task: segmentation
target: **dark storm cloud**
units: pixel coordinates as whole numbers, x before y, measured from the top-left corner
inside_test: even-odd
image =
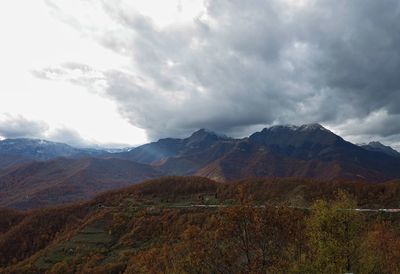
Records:
[[[106,95],[116,101],[122,114],[133,124],[147,130],[151,138],[184,135],[197,128],[205,127],[231,134],[242,135],[254,128],[273,123],[287,123],[296,124],[312,122],[322,123],[349,136],[380,136],[387,138],[400,134],[399,120],[400,108],[400,2],[392,0],[383,1],[369,0],[334,0],[309,1],[303,6],[290,5],[284,1],[238,0],[212,0],[205,2],[206,10],[190,24],[178,24],[160,28],[148,18],[104,1],[104,6],[111,18],[125,29],[127,35],[123,40],[120,35],[111,39],[107,32],[101,39],[96,32],[96,40],[118,53],[128,55],[132,61],[132,71],[102,71],[106,87]],[[85,80],[79,79],[84,84],[88,84],[88,77],[95,83],[99,78],[86,75]]]
[[[44,132],[48,129],[48,125],[42,121],[38,121],[30,120],[22,116],[18,115],[19,116],[14,116],[7,114],[3,114],[0,118],[0,136],[7,138],[13,138],[36,137],[42,137]]]
[[[281,119],[293,116],[293,110],[299,110],[298,100],[311,100],[314,94],[300,86],[291,87],[291,78],[298,78],[279,58],[290,47],[292,38],[284,31],[287,27],[281,14],[277,12],[279,5],[257,7],[256,1],[249,1],[249,10],[242,10],[237,2],[230,5],[224,2],[208,7],[208,13],[200,17],[191,26],[172,26],[159,30],[148,18],[119,11],[112,15],[128,28],[136,33],[132,46],[132,60],[139,69],[138,75],[145,79],[141,81],[127,74],[115,73],[109,75],[108,95],[120,103],[120,109],[134,124],[146,129],[153,138],[181,133],[185,134],[200,127],[205,127],[229,133],[243,130],[252,125],[269,124]],[[257,12],[261,8],[263,13]],[[261,26],[263,32],[259,32]]]
[[[353,110],[350,114],[362,118],[377,110],[384,109],[391,114],[398,114],[400,110],[400,78],[398,77],[400,69],[400,25],[395,23],[400,19],[400,3],[396,1],[321,1],[318,6],[305,11],[301,36],[304,41],[316,49],[316,56],[312,59],[317,78],[313,83],[319,89],[326,87],[342,104],[352,104]]]

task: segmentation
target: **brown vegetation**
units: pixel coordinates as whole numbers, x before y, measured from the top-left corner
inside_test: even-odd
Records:
[[[228,184],[217,183],[202,177],[168,177],[151,181],[121,190],[105,193],[88,202],[64,207],[44,209],[22,213],[10,210],[0,210],[0,273],[207,273],[342,273],[346,272],[363,273],[400,273],[400,216],[389,213],[366,213],[353,210],[362,203],[384,207],[384,203],[395,204],[399,202],[399,187],[394,183],[375,185],[361,183],[323,182],[290,179],[272,180],[249,180]],[[302,208],[293,206],[294,202],[302,203]],[[197,204],[206,205],[202,207],[191,206]]]

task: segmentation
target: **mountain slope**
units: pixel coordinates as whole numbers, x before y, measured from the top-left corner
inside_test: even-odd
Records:
[[[60,158],[46,162],[36,162],[23,165],[18,167],[14,167],[0,173],[0,206],[4,206],[21,209],[29,209],[48,205],[65,203],[88,198],[99,192],[111,189],[115,189],[148,179],[162,176],[162,173],[147,165],[140,164],[120,159],[106,159],[88,158],[74,159]]]
[[[170,138],[160,139],[159,141],[143,145],[126,152],[114,154],[113,157],[118,157],[135,161],[136,162],[148,164],[157,164],[169,158],[181,155],[189,155],[201,152],[218,142],[231,139],[225,136],[220,135],[205,129],[200,129],[192,134],[190,137],[183,139]]]

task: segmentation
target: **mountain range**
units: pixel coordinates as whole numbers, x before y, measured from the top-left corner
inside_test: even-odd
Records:
[[[16,164],[25,163],[33,161],[45,161],[61,157],[78,158],[86,156],[95,156],[95,157],[107,155],[107,151],[98,149],[82,148],[76,148],[66,144],[39,139],[18,138],[16,139],[7,139],[0,141],[0,170],[12,166]]]
[[[205,177],[218,181],[229,181],[250,178],[272,178],[295,177],[323,180],[344,180],[377,183],[400,178],[400,157],[389,147],[372,143],[368,145],[356,145],[349,142],[318,124],[309,124],[300,126],[283,125],[266,128],[245,138],[235,139],[204,129],[200,129],[187,138],[166,138],[125,151],[113,153],[101,150],[74,148],[68,145],[40,140],[20,139],[6,140],[0,141],[0,206],[25,209],[69,202],[88,198],[101,191],[118,188],[148,179],[171,175],[193,175]]]
[[[357,179],[375,182],[379,182],[400,177],[400,159],[383,149],[377,149],[373,150],[355,145],[349,142],[318,124],[310,124],[299,126],[274,126],[255,133],[244,139],[234,139],[203,129],[197,131],[187,138],[183,139],[162,139],[156,142],[144,145],[123,153],[118,154],[118,157],[146,164],[150,164],[170,175],[195,175],[207,177],[220,181],[234,180],[252,177],[301,177],[319,179]]]

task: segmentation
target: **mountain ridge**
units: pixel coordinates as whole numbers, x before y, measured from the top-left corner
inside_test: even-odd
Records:
[[[400,161],[392,156],[381,153],[372,152],[351,143],[318,124],[308,124],[300,126],[285,125],[268,127],[245,138],[239,139],[225,138],[215,139],[199,149],[185,147],[189,138],[181,139],[169,139],[179,145],[179,149],[170,154],[154,160],[153,164],[170,175],[193,175],[206,176],[218,180],[230,180],[251,177],[281,177],[294,176],[325,179],[343,178],[350,179],[361,178],[370,181],[378,182],[400,177]],[[160,141],[145,145],[148,151],[157,151],[159,145],[167,139],[161,139]],[[130,151],[130,156],[135,157],[136,152],[142,150],[143,146]],[[140,162],[143,154],[134,159]]]
[[[16,164],[0,170],[0,206],[14,207],[25,209],[69,202],[89,198],[101,191],[118,188],[137,183],[146,179],[168,176],[201,176],[222,182],[253,178],[285,178],[290,177],[323,180],[343,179],[350,181],[364,181],[372,183],[379,183],[400,178],[400,158],[389,155],[381,151],[372,151],[349,142],[318,124],[310,124],[299,126],[274,126],[263,129],[245,138],[235,139],[203,129],[198,130],[185,139],[166,138],[134,148],[125,152],[101,154],[92,156],[78,154],[68,157],[59,157],[41,161],[31,159],[27,162],[22,162],[17,159]],[[4,160],[4,155],[0,154],[0,162]]]

